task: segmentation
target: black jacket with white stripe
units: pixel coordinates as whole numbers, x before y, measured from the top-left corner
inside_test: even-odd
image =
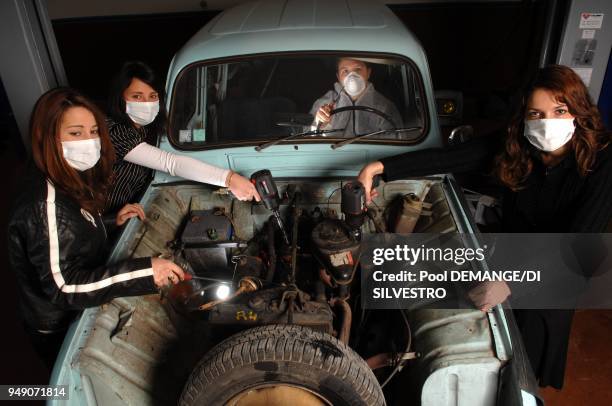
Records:
[[[35,331],[50,332],[66,328],[78,309],[100,305],[118,296],[132,296],[156,292],[150,258],[138,258],[114,264],[106,264],[108,251],[105,230],[100,216],[83,210],[73,199],[39,175],[32,178],[14,204],[8,227],[8,244],[9,260],[17,278],[22,314],[27,327]]]

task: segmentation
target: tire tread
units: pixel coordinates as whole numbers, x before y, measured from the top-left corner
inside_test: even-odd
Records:
[[[185,386],[179,402],[180,406],[193,406],[201,404],[197,399],[225,373],[230,370],[263,361],[283,361],[298,362],[329,373],[350,384],[367,405],[385,405],[385,400],[378,381],[363,359],[349,347],[330,335],[300,325],[267,325],[246,330],[228,338],[209,351],[195,367]],[[325,356],[321,346],[329,345],[331,351],[340,351],[342,356],[336,357]],[[317,347],[311,344],[318,341]]]

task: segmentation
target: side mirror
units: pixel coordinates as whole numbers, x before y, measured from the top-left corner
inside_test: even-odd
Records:
[[[448,143],[451,145],[457,145],[465,142],[469,140],[473,137],[474,133],[474,128],[470,125],[463,125],[453,128],[448,138]]]

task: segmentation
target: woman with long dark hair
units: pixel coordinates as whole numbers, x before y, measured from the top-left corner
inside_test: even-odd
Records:
[[[48,92],[39,99],[34,109],[30,123],[33,164],[32,173],[15,203],[9,220],[8,243],[9,261],[17,276],[21,310],[25,325],[33,340],[34,346],[48,366],[52,365],[67,328],[78,309],[102,304],[116,297],[148,294],[169,283],[177,283],[185,278],[182,269],[172,262],[161,258],[138,258],[107,265],[106,229],[101,219],[101,213],[105,206],[106,194],[111,184],[114,150],[109,138],[103,114],[89,100],[71,88],[58,88]],[[144,220],[144,212],[139,205],[127,205],[120,209],[116,217],[116,225],[121,225],[134,216]]]
[[[612,215],[612,134],[604,129],[598,110],[589,97],[588,90],[576,73],[566,66],[552,65],[541,69],[524,93],[509,127],[502,151],[495,156],[492,171],[499,183],[503,187],[502,232],[564,233],[577,232],[604,232]],[[496,142],[491,139],[481,138],[455,147],[417,151],[383,159],[366,165],[359,174],[359,180],[364,184],[368,202],[377,192],[371,188],[374,175],[383,175],[386,180],[448,172],[463,172],[490,167]],[[531,364],[541,386],[562,387],[573,310],[525,310],[515,312]],[[477,307],[486,310],[506,299],[510,291],[506,288],[492,285],[495,289],[483,290],[476,297],[472,297]]]
[[[565,232],[604,232],[610,217],[610,208],[612,204],[612,191],[608,187],[612,173],[610,169],[610,143],[612,139],[610,132],[605,131],[597,106],[591,100],[586,87],[578,76],[570,68],[557,65],[542,69],[522,99],[519,107],[510,124],[503,151],[496,157],[494,173],[501,183],[509,189],[504,197],[504,231]],[[542,199],[542,187],[549,188],[554,185],[554,190],[550,192],[550,199]],[[525,208],[516,200],[530,197]],[[543,201],[536,206],[535,197]]]
[[[107,203],[107,210],[113,212],[127,203],[135,201],[144,192],[154,170],[159,170],[194,181],[228,187],[239,200],[259,199],[257,192],[249,180],[230,170],[213,166],[189,157],[161,150],[155,146],[159,137],[164,135],[167,117],[163,83],[151,68],[142,62],[134,61],[125,63],[113,81],[110,91],[109,102],[109,126],[110,136],[115,149],[117,159],[114,169],[115,177]]]

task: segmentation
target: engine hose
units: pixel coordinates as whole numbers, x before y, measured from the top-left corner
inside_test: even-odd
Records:
[[[374,370],[385,367],[392,366],[393,364],[393,353],[382,353],[369,357],[366,361],[369,367]]]
[[[275,275],[277,258],[276,256],[275,239],[275,225],[272,216],[269,217],[267,228],[269,265],[268,270],[266,276],[266,283],[271,284],[273,280]]]
[[[406,326],[407,332],[407,341],[406,348],[403,354],[407,354],[410,350],[412,341],[412,335],[409,322],[403,309],[399,309]],[[391,380],[400,370],[403,367],[404,363],[402,360],[398,360],[397,364],[391,373],[383,383],[381,384],[381,388],[387,385]]]
[[[299,218],[301,214],[301,210],[297,206],[297,202],[299,198],[299,193],[296,192],[294,196],[293,215],[292,235],[291,248],[291,264],[290,283],[295,284],[296,277],[297,257],[298,226]]]
[[[293,297],[289,297],[288,299],[287,310],[287,324],[293,324],[293,317],[294,303],[294,299]]]
[[[320,279],[315,281],[315,293],[316,291],[315,297],[316,302],[325,303],[327,302],[325,291],[325,285]]]
[[[337,298],[333,298],[330,302],[331,306],[339,309],[342,313],[342,318],[340,330],[337,338],[345,344],[348,345],[349,341],[352,321],[352,311],[350,307],[346,301],[342,299]]]

